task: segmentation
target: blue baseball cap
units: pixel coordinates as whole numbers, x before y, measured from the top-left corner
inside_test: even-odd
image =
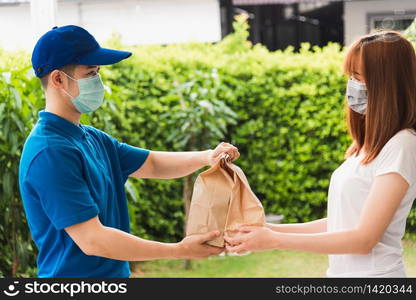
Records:
[[[55,27],[43,35],[36,44],[32,53],[32,65],[35,72],[36,76],[40,78],[54,70],[70,64],[93,65],[107,65],[116,63],[131,56],[131,52],[102,48],[92,35],[87,31],[79,26],[71,25]]]

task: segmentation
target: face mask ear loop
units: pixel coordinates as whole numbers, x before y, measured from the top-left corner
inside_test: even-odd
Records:
[[[62,91],[72,99],[74,99],[74,97],[67,92],[63,87],[62,90]]]
[[[74,97],[70,94],[63,88],[62,89],[66,95],[67,94],[71,99],[72,99],[76,98]],[[65,72],[61,71],[64,75],[71,79],[75,81],[78,81],[74,78],[73,78],[67,74]]]
[[[75,81],[76,81],[78,80],[74,78],[62,71],[61,71],[64,75],[71,79]]]

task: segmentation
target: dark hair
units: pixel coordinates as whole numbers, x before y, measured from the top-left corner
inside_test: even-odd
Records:
[[[75,70],[76,66],[75,64],[69,64],[71,65],[67,65],[60,68],[58,70],[62,71],[71,76],[73,75]],[[47,74],[40,78],[41,83],[44,90],[46,90],[47,89],[49,76],[51,73],[51,72]]]

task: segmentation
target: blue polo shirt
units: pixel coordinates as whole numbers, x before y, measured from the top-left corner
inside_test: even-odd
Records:
[[[98,216],[103,225],[129,232],[129,217],[124,185],[129,175],[138,169],[146,161],[149,151],[118,142],[115,138],[95,128],[80,124],[78,126],[50,112],[41,111],[37,122],[26,141],[21,158],[19,172],[19,185],[26,215],[32,236],[39,250],[37,261],[39,277],[128,277],[130,273],[128,262],[84,254],[66,232],[64,228]]]

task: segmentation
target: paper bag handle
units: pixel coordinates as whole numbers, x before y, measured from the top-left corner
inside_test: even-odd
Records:
[[[231,158],[229,154],[227,153],[226,153],[222,155],[220,159],[220,165],[230,176],[232,179],[234,176],[234,172],[228,163],[231,163]]]
[[[221,158],[220,158],[221,160],[221,164],[223,165],[227,165],[225,164],[231,162],[231,158],[229,154],[228,153],[224,153],[225,154],[222,154]]]

